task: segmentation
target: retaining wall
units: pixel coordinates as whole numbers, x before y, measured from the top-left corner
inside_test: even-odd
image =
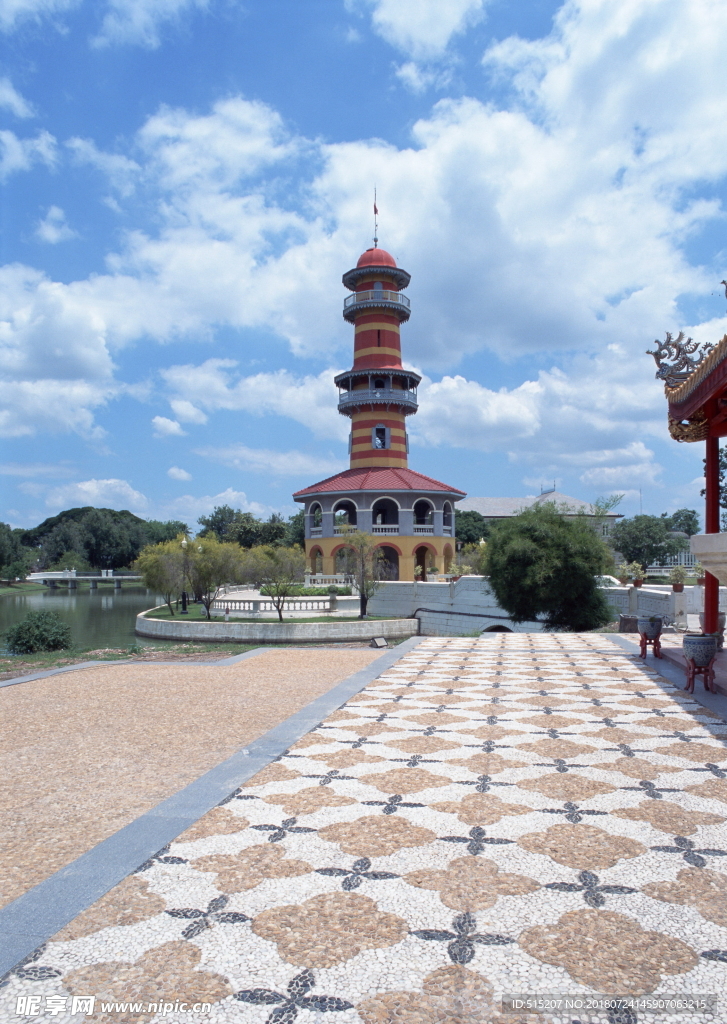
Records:
[[[189,622],[158,619],[137,615],[135,631],[137,635],[158,639],[204,642],[218,642],[295,643],[330,641],[363,641],[378,637],[393,639],[406,638],[418,634],[418,623],[416,619],[374,620],[345,620],[323,623],[289,622]]]
[[[499,605],[485,578],[480,576],[466,576],[452,582],[438,583],[404,582],[383,582],[369,602],[368,611],[374,615],[395,615],[419,618],[421,625],[420,632],[424,635],[460,635],[498,629],[519,632],[542,632],[543,623],[531,621],[515,624]]]

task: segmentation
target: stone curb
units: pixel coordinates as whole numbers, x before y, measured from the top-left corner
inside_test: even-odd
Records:
[[[375,659],[370,665],[349,677],[296,713],[91,849],[0,910],[0,977],[11,970],[23,959],[190,826],[324,719],[426,638],[413,637]],[[229,659],[227,663],[259,653],[254,651]]]

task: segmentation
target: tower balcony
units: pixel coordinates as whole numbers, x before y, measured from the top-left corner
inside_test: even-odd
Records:
[[[339,396],[338,411],[344,415],[351,415],[363,406],[374,406],[389,407],[394,406],[405,415],[414,414],[418,408],[417,391],[392,388],[373,389],[367,388],[341,392]]]
[[[379,289],[370,290],[355,292],[344,299],[343,318],[350,322],[354,322],[357,316],[366,311],[377,309],[384,309],[395,314],[402,323],[410,318],[410,299],[398,291]]]

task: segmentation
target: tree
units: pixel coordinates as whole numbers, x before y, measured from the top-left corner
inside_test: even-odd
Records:
[[[285,546],[299,546],[303,548],[305,544],[305,513],[302,508],[301,510],[289,518],[287,524],[284,542]]]
[[[304,580],[305,566],[305,555],[303,549],[296,547],[278,547],[270,545],[253,549],[253,557],[259,561],[259,573],[262,583],[261,590],[271,598],[281,622],[283,621],[283,611],[284,603],[296,586]]]
[[[577,631],[591,630],[610,621],[612,613],[598,587],[596,578],[610,562],[610,552],[585,517],[564,518],[552,504],[527,508],[518,515],[493,524],[487,548],[489,582],[500,605],[518,622],[543,618],[549,628]]]
[[[691,536],[699,532],[700,526],[699,516],[696,510],[683,509],[679,509],[671,515],[663,512],[661,518],[667,520],[670,530],[679,531]]]
[[[0,523],[0,576],[11,582],[18,578],[24,579],[35,559],[35,553],[29,548],[23,546],[21,542],[23,531],[12,529],[8,524]]]
[[[688,545],[685,538],[674,536],[670,531],[670,522],[662,517],[647,515],[639,515],[629,519],[623,519],[612,527],[609,539],[613,547],[623,555],[628,562],[639,562],[643,567],[663,563],[664,559],[686,549]]]
[[[174,520],[166,521],[149,520],[144,523],[144,531],[146,543],[152,545],[174,540],[181,534],[186,534],[188,531],[187,525],[183,522]]]
[[[385,560],[377,543],[377,538],[363,531],[358,531],[355,527],[347,528],[340,528],[347,536],[346,543],[348,547],[347,569],[352,577],[359,592],[360,602],[359,618],[366,618],[368,602],[378,588],[385,573]]]
[[[185,575],[194,594],[204,605],[208,621],[211,617],[210,612],[211,603],[217,598],[220,587],[227,583],[235,583],[240,580],[242,571],[242,554],[237,543],[221,542],[212,534],[204,537],[199,536],[193,540],[182,540],[180,544],[184,552],[184,569]]]
[[[184,588],[185,575],[184,571],[185,565],[184,550],[181,545],[185,535],[181,534],[176,538],[159,544],[146,546],[140,553],[134,566],[142,576],[144,585],[162,595],[172,615],[174,615],[172,603]]]
[[[455,532],[457,540],[463,544],[477,544],[481,539],[489,537],[491,522],[478,512],[471,510],[466,511],[455,509]]]
[[[227,541],[235,539],[234,534],[240,512],[232,509],[229,505],[214,507],[212,514],[199,517],[198,522],[203,528],[199,534],[200,538],[214,534],[219,541]]]

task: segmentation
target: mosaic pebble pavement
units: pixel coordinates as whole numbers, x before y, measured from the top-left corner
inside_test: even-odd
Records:
[[[723,721],[641,663],[599,635],[502,634],[484,639],[428,638],[13,970],[0,991],[0,1020],[16,1021],[17,996],[96,995],[97,1000],[211,1002],[212,1010],[201,1013],[100,1013],[40,1012],[35,1020],[229,1022],[233,1024],[311,1024],[323,1016],[334,1024],[647,1024],[658,1021],[727,1022],[727,735]],[[616,1006],[596,1012],[502,1013],[500,997],[504,994],[715,995],[718,1002],[707,1012],[667,1014]]]

